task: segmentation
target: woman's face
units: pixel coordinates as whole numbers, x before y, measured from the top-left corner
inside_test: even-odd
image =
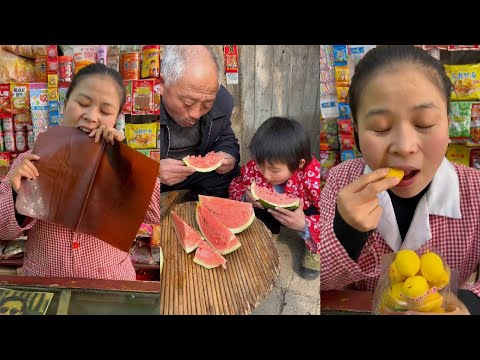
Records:
[[[405,175],[402,181],[396,186],[392,190],[398,197],[409,198],[418,194],[431,182],[445,155],[449,140],[449,125],[447,104],[440,89],[420,70],[411,65],[403,64],[377,74],[367,83],[360,98],[357,114],[358,132],[361,150],[367,164],[372,170],[383,167],[395,167],[405,170]]]
[[[71,93],[69,98],[65,105],[64,114],[64,118],[62,125],[80,128],[87,132],[97,128],[102,125],[109,127],[113,127],[115,125],[120,108],[121,94],[118,84],[111,77],[104,75],[91,75],[82,79]]]

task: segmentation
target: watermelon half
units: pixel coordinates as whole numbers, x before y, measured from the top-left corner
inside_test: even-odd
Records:
[[[255,212],[251,203],[216,197],[211,196],[199,195],[199,203],[207,208],[212,213],[228,228],[235,234],[243,231],[249,227],[253,222],[255,218]]]
[[[208,153],[203,157],[201,155],[197,156],[190,155],[182,158],[183,162],[188,166],[194,168],[198,172],[210,172],[216,169],[222,165],[223,159],[223,155],[219,154],[212,151]]]
[[[225,264],[227,260],[205,241],[202,242],[198,247],[195,253],[193,261],[198,264],[208,269],[214,268],[222,265],[223,268],[227,268]]]
[[[204,241],[203,237],[194,229],[188,224],[177,214],[173,211],[171,211],[173,221],[176,234],[179,241],[186,253],[189,253],[196,249],[199,245],[203,243]]]
[[[261,203],[264,208],[269,209],[273,209],[277,207],[283,208],[292,211],[299,207],[300,202],[300,198],[295,198],[289,197],[285,194],[280,194],[273,191],[265,187],[261,187],[257,185],[253,182],[251,186],[251,193],[254,198]]]
[[[232,252],[240,247],[241,244],[232,231],[225,226],[208,208],[197,202],[196,213],[196,219],[200,230],[207,242],[217,250],[220,254],[225,255]]]

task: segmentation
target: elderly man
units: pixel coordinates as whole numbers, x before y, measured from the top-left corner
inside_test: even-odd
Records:
[[[160,125],[161,123],[160,146],[161,157],[160,166],[161,191],[189,189],[193,195],[190,199],[195,200],[198,194],[222,197],[228,197],[228,187],[232,179],[239,174],[239,145],[231,126],[231,117],[233,106],[233,97],[218,81],[219,66],[212,51],[207,46],[166,46],[161,65],[160,87],[161,103]],[[200,173],[185,165],[181,159],[188,155],[204,155],[211,151],[223,155],[223,164],[214,171],[207,173]]]

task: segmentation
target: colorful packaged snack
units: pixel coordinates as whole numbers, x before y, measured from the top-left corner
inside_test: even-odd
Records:
[[[464,101],[466,102],[451,102],[450,104],[449,115],[451,120],[449,127],[449,136],[452,138],[462,139],[466,139],[470,137],[470,130],[471,114],[472,102]]]
[[[451,100],[457,101],[460,100],[480,100],[480,64],[468,64],[466,65],[444,65],[446,72],[452,83],[453,89],[451,96]]]

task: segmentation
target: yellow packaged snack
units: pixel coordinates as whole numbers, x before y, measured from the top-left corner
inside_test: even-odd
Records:
[[[465,146],[467,145],[463,144],[449,144],[447,150],[446,156],[448,160],[453,162],[467,166],[469,166],[470,156],[470,149]]]
[[[453,87],[451,95],[451,100],[480,100],[480,64],[467,64],[465,65],[444,65],[448,77],[449,77]]]
[[[156,148],[157,130],[157,122],[151,122],[153,123],[139,124],[131,124],[129,123],[125,124],[125,133],[127,144],[133,148],[138,149],[149,149]]]

